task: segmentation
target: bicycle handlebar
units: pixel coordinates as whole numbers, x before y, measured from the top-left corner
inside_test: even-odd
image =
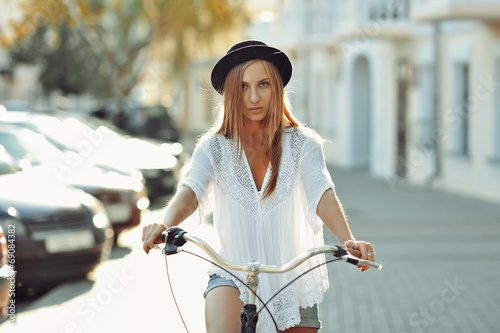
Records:
[[[188,241],[195,244],[203,250],[219,265],[227,269],[248,272],[271,273],[282,273],[287,272],[295,268],[308,259],[316,255],[330,253],[334,256],[344,261],[357,266],[368,266],[382,271],[383,266],[377,263],[358,258],[349,254],[344,248],[336,245],[326,245],[311,249],[299,255],[295,258],[281,266],[261,264],[257,262],[251,262],[243,263],[230,261],[223,258],[209,245],[204,241],[196,236],[188,235],[185,231],[180,228],[172,228],[162,233],[161,237],[162,241],[166,244],[161,253],[169,255],[182,252],[181,247]]]

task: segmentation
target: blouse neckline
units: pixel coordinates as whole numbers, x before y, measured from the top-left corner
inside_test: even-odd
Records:
[[[243,155],[245,166],[246,171],[249,175],[252,180],[253,187],[256,193],[261,194],[265,189],[269,180],[271,167],[270,163],[269,161],[268,165],[260,190],[257,187],[257,185],[254,177],[247,159],[246,153],[243,149]]]

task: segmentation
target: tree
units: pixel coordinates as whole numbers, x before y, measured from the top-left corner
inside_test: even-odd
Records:
[[[141,79],[153,45],[171,45],[161,50],[170,61],[170,72],[175,73],[183,73],[192,54],[194,54],[193,45],[208,45],[216,34],[226,31],[246,18],[241,9],[243,0],[30,0],[18,0],[20,15],[20,19],[10,21],[8,26],[0,35],[0,46],[10,49],[13,62],[39,63],[42,67],[41,81],[46,93],[58,89],[65,93],[90,93],[98,98],[121,97],[128,96],[132,89]]]

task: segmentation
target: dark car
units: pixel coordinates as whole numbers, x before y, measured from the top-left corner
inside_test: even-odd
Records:
[[[15,238],[15,258],[12,262],[17,273],[15,279],[15,294],[32,293],[37,290],[44,290],[58,283],[69,279],[82,277],[93,270],[100,262],[108,257],[113,243],[113,231],[106,212],[99,200],[87,193],[50,180],[45,177],[45,171],[35,168],[26,171],[0,175],[0,226]]]
[[[144,119],[138,131],[137,135],[171,141],[178,141],[180,137],[180,133],[177,125],[170,115],[168,108],[160,104],[143,106],[138,108],[133,112],[132,117],[135,116],[136,119]]]
[[[35,166],[44,166],[38,170],[40,174],[45,171],[43,177],[53,183],[68,185],[85,191],[96,197],[103,203],[113,227],[116,236],[122,231],[140,224],[142,212],[149,207],[149,201],[145,187],[142,181],[142,175],[138,173],[141,178],[128,176],[96,167],[82,156],[76,154],[65,154],[47,141],[44,136],[28,129],[13,125],[0,124],[0,146],[3,146],[8,154],[13,157],[19,167],[25,171]],[[48,182],[47,192],[51,187]]]
[[[153,138],[165,141],[175,142],[179,141],[180,135],[179,129],[175,121],[170,114],[169,108],[161,104],[145,105],[138,105],[134,102],[119,106],[108,105],[91,113],[94,117],[111,122],[123,130],[135,136]]]

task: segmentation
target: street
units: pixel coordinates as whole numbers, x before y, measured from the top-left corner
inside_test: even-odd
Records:
[[[371,241],[375,247],[378,262],[384,265],[383,271],[368,270],[362,273],[353,266],[340,262],[329,264],[330,287],[320,308],[320,315],[323,325],[322,332],[389,332],[398,333],[421,332],[496,332],[500,322],[500,295],[497,290],[500,273],[498,266],[500,255],[500,207],[494,204],[427,188],[412,186],[403,182],[391,186],[387,180],[371,178],[365,171],[350,171],[331,169],[337,192],[345,208],[353,232],[357,238]],[[123,234],[109,261],[105,262],[87,279],[63,284],[17,313],[15,326],[5,322],[0,326],[2,332],[72,333],[105,332],[138,332],[159,331],[179,333],[186,332],[172,298],[168,283],[164,258],[159,252],[147,255],[143,252],[140,241],[141,229],[137,228]],[[168,257],[171,281],[180,310],[190,332],[204,332],[203,292],[208,278],[205,273],[209,264],[186,253]],[[198,217],[197,211],[183,226],[215,246],[214,232],[208,223],[197,224]],[[145,215],[143,223],[158,222],[161,216],[160,209]],[[329,233],[325,232],[326,243],[337,243]],[[189,250],[201,254],[200,250],[191,245]]]

